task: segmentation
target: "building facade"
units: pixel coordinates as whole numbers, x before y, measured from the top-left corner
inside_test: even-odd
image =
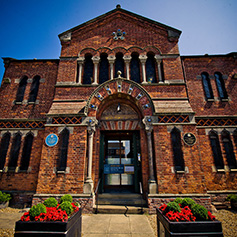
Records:
[[[237,52],[224,55],[180,56],[178,43],[181,31],[135,14],[123,9],[118,5],[114,10],[82,24],[59,35],[61,46],[61,55],[59,59],[47,60],[18,60],[4,57],[5,72],[0,90],[0,189],[13,194],[13,203],[24,203],[28,205],[39,202],[50,196],[59,197],[67,192],[80,202],[85,212],[91,212],[95,203],[95,193],[142,193],[152,214],[158,205],[177,196],[188,196],[209,207],[212,200],[224,200],[227,194],[237,192],[236,178],[237,174],[237,117],[236,112]]]

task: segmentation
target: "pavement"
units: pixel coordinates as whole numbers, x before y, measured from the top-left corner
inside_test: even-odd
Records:
[[[104,237],[115,236],[122,237],[126,236],[135,237],[152,237],[156,236],[150,224],[146,215],[137,215],[133,214],[129,215],[119,214],[96,214],[86,215],[86,214],[82,216],[82,237]],[[20,219],[23,213],[0,213],[0,229],[11,229],[15,228],[15,222]]]

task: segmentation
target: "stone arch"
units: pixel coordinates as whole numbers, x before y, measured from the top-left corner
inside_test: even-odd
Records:
[[[119,77],[105,82],[99,86],[97,88],[91,95],[88,100],[87,104],[85,108],[85,112],[88,116],[92,117],[96,117],[98,112],[98,108],[102,106],[105,102],[107,98],[112,98],[116,97],[125,98],[137,107],[140,112],[141,117],[150,116],[154,115],[154,105],[150,96],[146,90],[136,82],[123,78]]]

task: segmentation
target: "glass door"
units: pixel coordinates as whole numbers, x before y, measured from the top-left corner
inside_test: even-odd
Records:
[[[105,191],[110,192],[116,192],[116,191],[120,192],[124,191],[125,192],[129,191],[130,192],[134,192],[134,175],[136,171],[136,163],[134,157],[133,141],[131,134],[115,134],[112,136],[108,136],[105,139],[105,144],[104,167],[104,187]]]

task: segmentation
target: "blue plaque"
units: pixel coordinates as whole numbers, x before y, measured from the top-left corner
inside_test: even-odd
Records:
[[[55,134],[50,134],[46,137],[45,141],[47,146],[51,147],[55,146],[58,142],[58,136]]]

